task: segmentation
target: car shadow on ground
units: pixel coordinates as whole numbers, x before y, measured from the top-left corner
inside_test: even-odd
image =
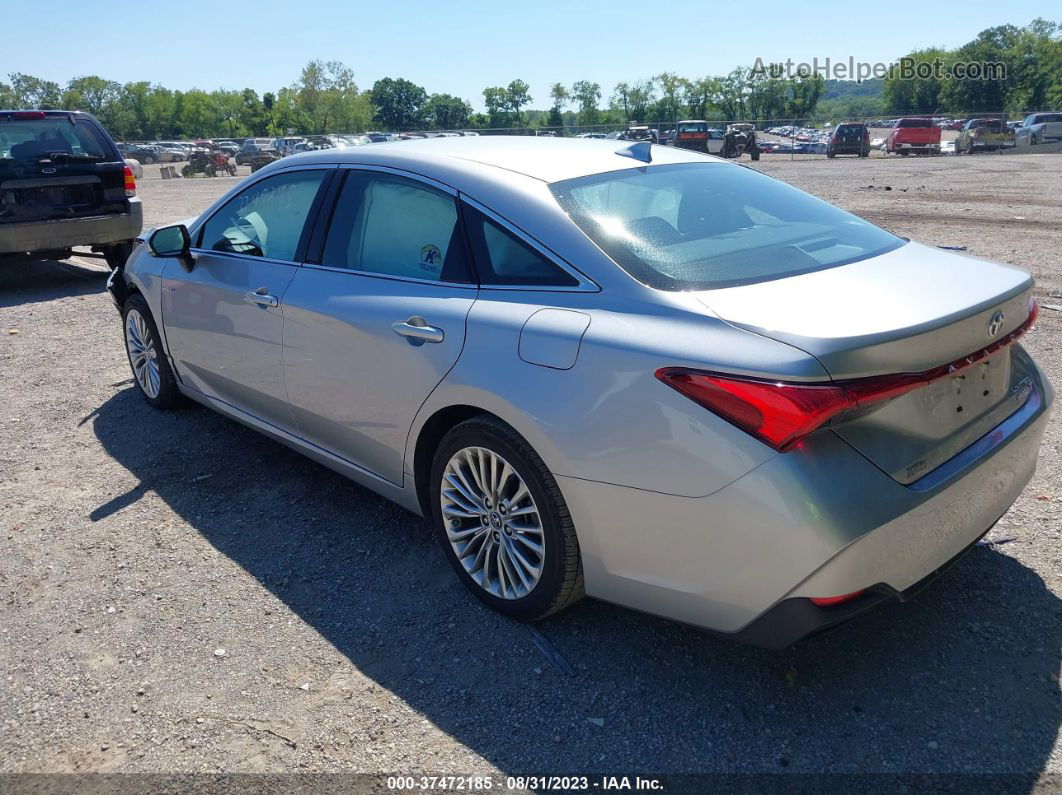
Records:
[[[535,772],[924,773],[1007,773],[1009,789],[1030,789],[1050,756],[1060,724],[1058,673],[1062,638],[1062,602],[1033,570],[1001,551],[979,546],[911,603],[873,612],[850,626],[776,654],[744,646],[683,626],[588,599],[537,626],[575,671],[574,677],[555,669],[535,647],[530,627],[507,621],[465,593],[420,519],[252,431],[195,405],[169,414],[151,410],[131,387],[102,404],[91,421],[103,448],[140,481],[136,488],[97,507],[95,519],[120,509],[146,492],[155,492],[214,547],[239,565],[366,674],[464,745],[507,772]]]
[[[110,271],[100,259],[99,264],[88,264],[80,260],[57,260],[26,257],[13,258],[0,255],[0,308],[54,300],[65,297],[86,295],[103,291]]]

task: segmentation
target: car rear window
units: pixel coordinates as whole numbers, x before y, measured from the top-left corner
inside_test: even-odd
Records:
[[[677,133],[703,133],[707,132],[707,123],[687,123],[685,124],[679,124],[677,128]]]
[[[91,123],[80,119],[72,123],[66,117],[37,119],[0,119],[0,159],[6,159],[32,162],[56,153],[110,160],[113,154],[98,129]]]
[[[904,128],[927,128],[932,126],[930,119],[902,119],[897,123],[897,127]]]
[[[703,290],[767,281],[859,261],[900,247],[905,241],[861,219],[786,184],[747,168],[729,164],[691,163],[643,167],[557,182],[549,186],[558,202],[585,234],[633,277],[654,288],[672,290]]]

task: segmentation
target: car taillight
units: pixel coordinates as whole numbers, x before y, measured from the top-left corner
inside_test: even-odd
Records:
[[[132,171],[129,166],[124,166],[124,185],[126,197],[136,197],[136,182]]]
[[[863,595],[866,592],[862,589],[857,591],[843,595],[828,597],[810,597],[810,601],[817,606],[822,607],[833,607],[853,600]]]
[[[823,383],[798,383],[763,380],[676,367],[665,367],[656,371],[655,376],[670,387],[781,452],[789,449],[800,440],[846,412],[865,409],[900,396],[940,379],[954,376],[1013,343],[1034,324],[1038,314],[1038,305],[1030,300],[1028,319],[1013,331],[982,349],[949,363],[921,372],[893,374]]]
[[[805,385],[738,378],[680,368],[664,368],[656,372],[656,377],[682,394],[780,451],[787,449],[798,440],[824,425],[833,417],[850,408],[849,398],[842,388],[829,385]]]
[[[13,118],[17,120],[37,120],[46,118],[46,113],[43,111],[20,111],[13,114]]]

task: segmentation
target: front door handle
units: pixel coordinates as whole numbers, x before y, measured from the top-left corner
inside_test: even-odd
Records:
[[[244,300],[248,302],[268,307],[278,307],[279,301],[277,297],[269,294],[267,287],[260,287],[256,291],[245,293]]]
[[[432,343],[441,343],[444,339],[444,330],[428,325],[424,318],[417,316],[412,316],[408,320],[392,324],[392,329],[395,333],[408,338],[413,344]]]

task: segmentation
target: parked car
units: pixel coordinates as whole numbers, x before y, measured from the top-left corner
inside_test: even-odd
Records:
[[[1025,145],[1038,145],[1050,140],[1056,140],[1062,137],[1062,113],[1035,113],[1026,117],[1016,132],[1016,143],[1020,142]]]
[[[941,130],[933,124],[929,118],[906,117],[898,120],[887,138],[887,151],[891,153],[898,153],[903,156],[911,154],[937,154],[940,150]]]
[[[828,139],[826,150],[827,158],[833,158],[839,154],[849,154],[868,158],[870,150],[870,138],[868,129],[865,124],[857,122],[845,122],[837,125]]]
[[[687,149],[712,154],[721,154],[724,147],[724,134],[719,130],[710,127],[706,120],[682,120],[677,123],[672,144],[678,148]]]
[[[301,137],[284,137],[278,138],[274,141],[273,146],[284,158],[296,152],[295,147],[299,144],[307,144],[307,139]]]
[[[124,264],[142,227],[142,207],[131,167],[127,165],[111,137],[93,116],[80,112],[50,110],[42,111],[0,111],[0,254],[34,254],[45,257],[66,258],[74,246],[88,246],[102,254],[112,268]]]
[[[235,161],[236,165],[251,165],[257,154],[264,151],[275,151],[274,140],[266,138],[251,138],[244,141],[235,157]]]
[[[187,144],[171,141],[160,141],[155,143],[165,152],[170,152],[169,157],[163,162],[169,162],[173,161],[178,162],[189,160],[191,149]]]
[[[159,149],[155,147],[136,144],[122,143],[118,143],[117,146],[125,159],[137,161],[140,164],[151,164],[156,162],[160,162],[161,155]]]
[[[485,603],[516,619],[537,619],[590,595],[777,648],[885,602],[907,598],[972,546],[1012,504],[1032,475],[1054,392],[1018,339],[1036,320],[1032,277],[1023,270],[908,241],[752,169],[671,147],[633,147],[624,143],[499,136],[437,140],[295,156],[275,162],[237,186],[190,224],[159,228],[108,283],[119,309],[136,388],[154,408],[172,408],[183,395],[249,425],[428,518],[460,581]]]
[[[957,153],[973,154],[975,150],[992,151],[1015,146],[1015,133],[1000,119],[982,119],[969,119],[955,141],[954,150]]]

